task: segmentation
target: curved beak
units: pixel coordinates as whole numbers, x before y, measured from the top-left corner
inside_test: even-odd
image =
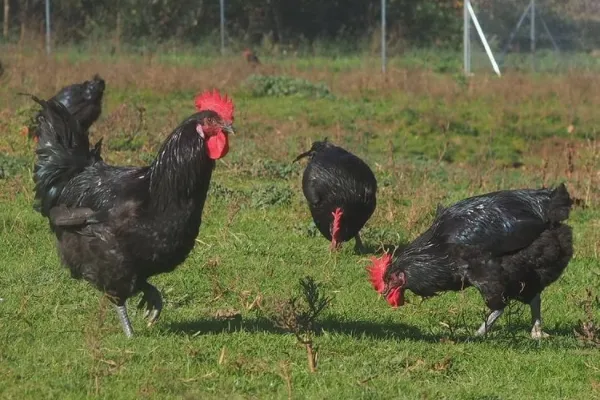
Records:
[[[305,157],[309,156],[312,152],[312,150],[309,150],[297,156],[292,162],[293,163],[294,163]]]
[[[228,125],[223,125],[222,129],[223,129],[224,132],[231,135],[235,135],[235,130],[231,124],[226,124]]]

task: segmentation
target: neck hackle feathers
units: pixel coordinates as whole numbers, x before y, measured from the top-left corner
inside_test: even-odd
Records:
[[[229,124],[233,123],[234,117],[234,105],[232,100],[226,95],[222,96],[215,88],[212,92],[206,91],[196,97],[195,104],[198,111],[210,110],[216,112],[225,122]]]

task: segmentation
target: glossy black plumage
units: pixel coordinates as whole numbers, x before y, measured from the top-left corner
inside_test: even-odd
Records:
[[[61,89],[52,99],[61,103],[77,120],[84,131],[88,131],[92,124],[98,119],[101,114],[102,108],[102,101],[105,88],[105,82],[97,73],[91,80],[67,86]],[[38,136],[36,125],[29,127],[29,134],[30,138]]]
[[[171,271],[184,261],[193,247],[198,234],[204,205],[215,161],[207,157],[204,140],[197,131],[197,125],[207,120],[220,122],[220,117],[212,111],[202,111],[191,116],[181,123],[165,141],[153,163],[145,167],[119,167],[107,165],[99,158],[99,148],[90,150],[88,137],[77,121],[62,104],[55,100],[43,101],[36,99],[43,107],[38,118],[40,135],[34,172],[36,202],[41,213],[48,218],[57,238],[60,257],[74,278],[83,278],[110,296],[119,309],[120,317],[126,319],[125,300],[140,291],[154,297],[155,302],[160,303],[160,295],[146,280],[153,275]]]
[[[446,208],[439,208],[432,226],[393,258],[392,264],[385,273],[384,281],[390,289],[402,281],[403,288],[425,297],[447,290],[460,290],[469,286],[478,287],[488,307],[500,313],[512,298],[532,305],[532,315],[540,312],[533,309],[539,306],[539,295],[543,289],[558,279],[568,264],[573,254],[572,229],[561,222],[568,218],[572,202],[565,186],[561,184],[556,189],[518,190],[500,191],[466,199]],[[499,314],[488,323],[493,324]],[[541,320],[539,316],[533,315],[534,319]],[[487,327],[479,332],[488,332]]]
[[[313,143],[311,149],[297,157],[295,161],[308,156],[310,160],[303,174],[302,189],[314,221],[321,234],[328,240],[332,241],[332,232],[333,214],[338,207],[343,211],[337,243],[341,243],[353,238],[357,238],[357,247],[361,246],[359,232],[372,215],[376,207],[377,181],[371,169],[363,160],[342,148],[325,141],[318,141]]]

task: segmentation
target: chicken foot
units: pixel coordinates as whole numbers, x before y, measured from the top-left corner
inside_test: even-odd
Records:
[[[130,321],[128,315],[126,306],[124,302],[121,304],[115,305],[116,310],[124,332],[127,337],[130,338],[133,336],[133,329]]]
[[[491,312],[487,318],[487,319],[480,327],[476,332],[476,336],[482,336],[488,333],[493,325],[499,317],[503,314],[504,310],[505,309],[501,309],[499,310],[495,310]]]
[[[531,337],[534,339],[540,339],[549,337],[548,334],[542,331],[541,308],[541,298],[539,292],[530,303],[531,312],[532,318],[532,324]]]
[[[144,318],[148,318],[148,326],[153,325],[158,319],[162,310],[163,306],[162,296],[156,287],[146,282],[142,288],[143,296],[139,303],[137,307],[139,309],[146,307],[146,311],[144,313]]]

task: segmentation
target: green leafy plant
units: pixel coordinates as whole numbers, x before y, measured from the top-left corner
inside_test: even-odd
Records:
[[[4,179],[21,174],[28,170],[32,165],[32,160],[26,157],[6,154],[0,153],[0,179]]]
[[[258,208],[263,209],[272,206],[286,205],[291,203],[291,201],[293,194],[292,190],[286,187],[280,187],[273,185],[270,185],[254,190],[251,195],[251,206],[254,208]]]
[[[332,98],[333,96],[330,89],[324,83],[313,83],[307,80],[299,78],[284,76],[251,75],[246,81],[246,85],[250,90],[251,95],[255,97],[275,97],[294,96],[320,98]]]

